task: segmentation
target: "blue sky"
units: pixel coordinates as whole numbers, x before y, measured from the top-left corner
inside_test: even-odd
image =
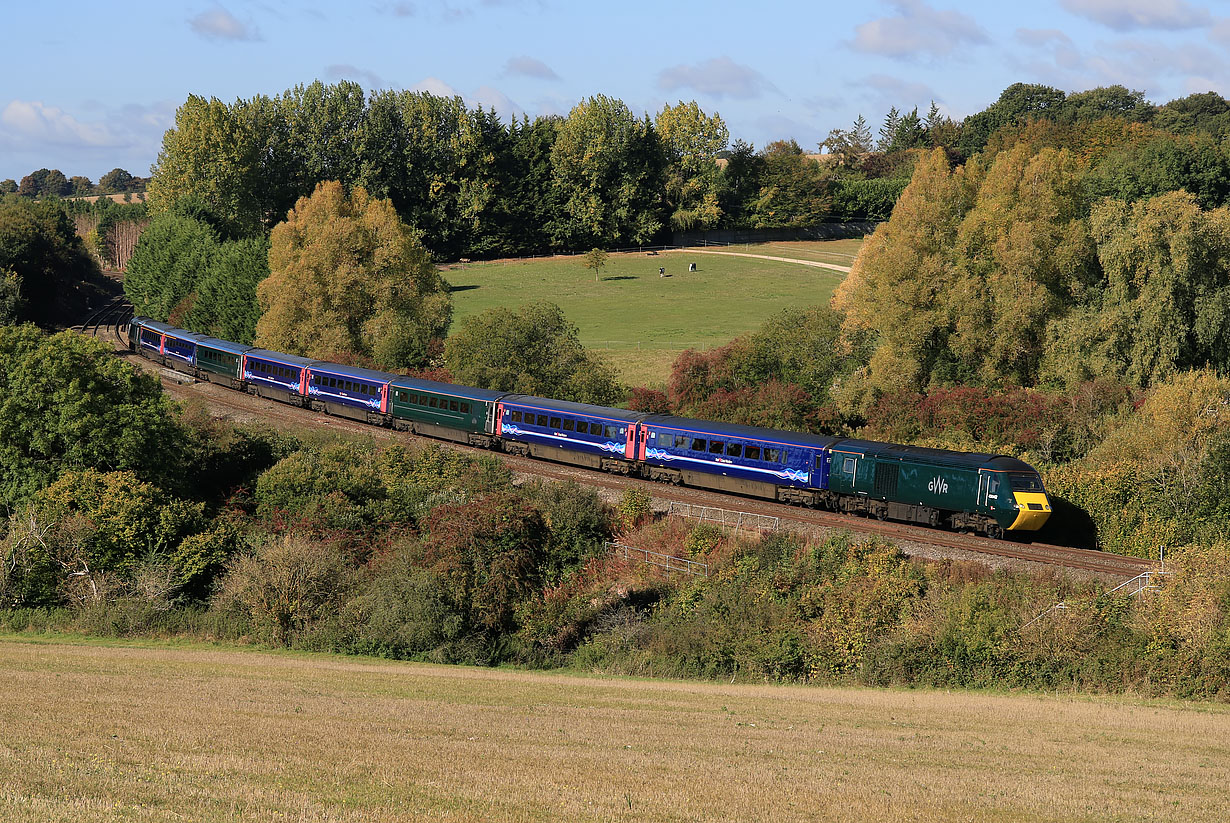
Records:
[[[109,2],[0,0],[5,42],[0,51],[0,177],[17,179],[42,166],[96,179],[115,166],[146,176],[177,108],[190,93],[227,100],[280,93],[298,83],[352,79],[371,89],[419,89],[457,95],[505,114],[565,114],[579,99],[598,92],[623,99],[634,111],[655,114],[665,103],[695,99],[707,112],[719,111],[735,136],[757,144],[791,136],[812,152],[832,127],[847,128],[861,112],[876,129],[889,107],[926,109],[932,99],[957,119],[986,107],[1011,82],[1039,82],[1070,91],[1120,83],[1159,103],[1208,89],[1230,96],[1230,2],[1201,0],[1036,0],[1026,3],[987,3],[968,0],[865,0],[861,2],[684,2],[631,0],[602,3],[560,0],[358,0],[352,3],[131,0]]]

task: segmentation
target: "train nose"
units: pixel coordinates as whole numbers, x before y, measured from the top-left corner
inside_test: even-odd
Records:
[[[1019,492],[1015,493],[1018,512],[1016,519],[1008,529],[1013,530],[1029,531],[1041,528],[1049,518],[1051,511],[1051,505],[1045,493],[1041,492]]]

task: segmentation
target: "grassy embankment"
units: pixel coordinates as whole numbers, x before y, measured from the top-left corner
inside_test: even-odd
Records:
[[[780,687],[621,680],[227,650],[8,639],[0,642],[6,697],[0,712],[0,816],[9,821],[150,820],[293,820],[364,821],[445,817],[457,820],[1003,820],[1224,820],[1230,765],[1230,710],[1223,706],[1053,696]]]
[[[598,283],[579,257],[469,264],[448,270],[445,275],[454,288],[454,324],[497,305],[512,308],[541,299],[557,303],[579,330],[581,343],[605,356],[618,369],[622,380],[633,385],[665,384],[678,352],[688,348],[710,349],[756,329],[770,316],[788,307],[813,305],[828,301],[844,274],[838,271],[756,258],[676,251],[650,256],[643,254],[611,254]],[[849,266],[862,241],[858,240],[734,246],[720,250],[800,259]],[[668,277],[658,277],[658,267],[665,267]],[[692,261],[697,264],[697,272],[686,271]]]

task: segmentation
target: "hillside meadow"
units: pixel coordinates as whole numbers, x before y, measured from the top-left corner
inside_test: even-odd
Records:
[[[467,264],[450,268],[444,273],[453,290],[454,326],[470,316],[500,305],[511,308],[539,300],[555,302],[579,329],[581,344],[598,352],[618,369],[622,380],[633,385],[665,384],[674,358],[686,348],[708,349],[759,328],[767,318],[784,309],[827,303],[844,274],[838,271],[750,257],[670,251],[652,255],[644,253],[611,254],[599,281],[580,257],[556,257]],[[849,265],[862,240],[730,247],[730,251]],[[666,268],[667,277],[659,277],[658,267]],[[697,271],[688,272],[688,263],[696,263]]]
[[[613,679],[207,648],[8,636],[0,641],[7,700],[0,706],[0,816],[9,821],[143,820],[266,820],[365,821],[404,819],[637,821],[770,820],[889,821],[1224,820],[1229,807],[1223,790],[1230,775],[1230,709],[1218,706],[1083,697],[757,686]]]

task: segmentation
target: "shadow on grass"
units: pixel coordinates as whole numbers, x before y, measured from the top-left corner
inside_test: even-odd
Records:
[[[632,280],[639,279],[639,276],[623,275],[618,276],[604,277],[602,281],[611,281]]]
[[[449,289],[450,293],[472,290],[480,288],[480,286],[476,284],[470,285],[459,285],[461,286],[451,285]]]

